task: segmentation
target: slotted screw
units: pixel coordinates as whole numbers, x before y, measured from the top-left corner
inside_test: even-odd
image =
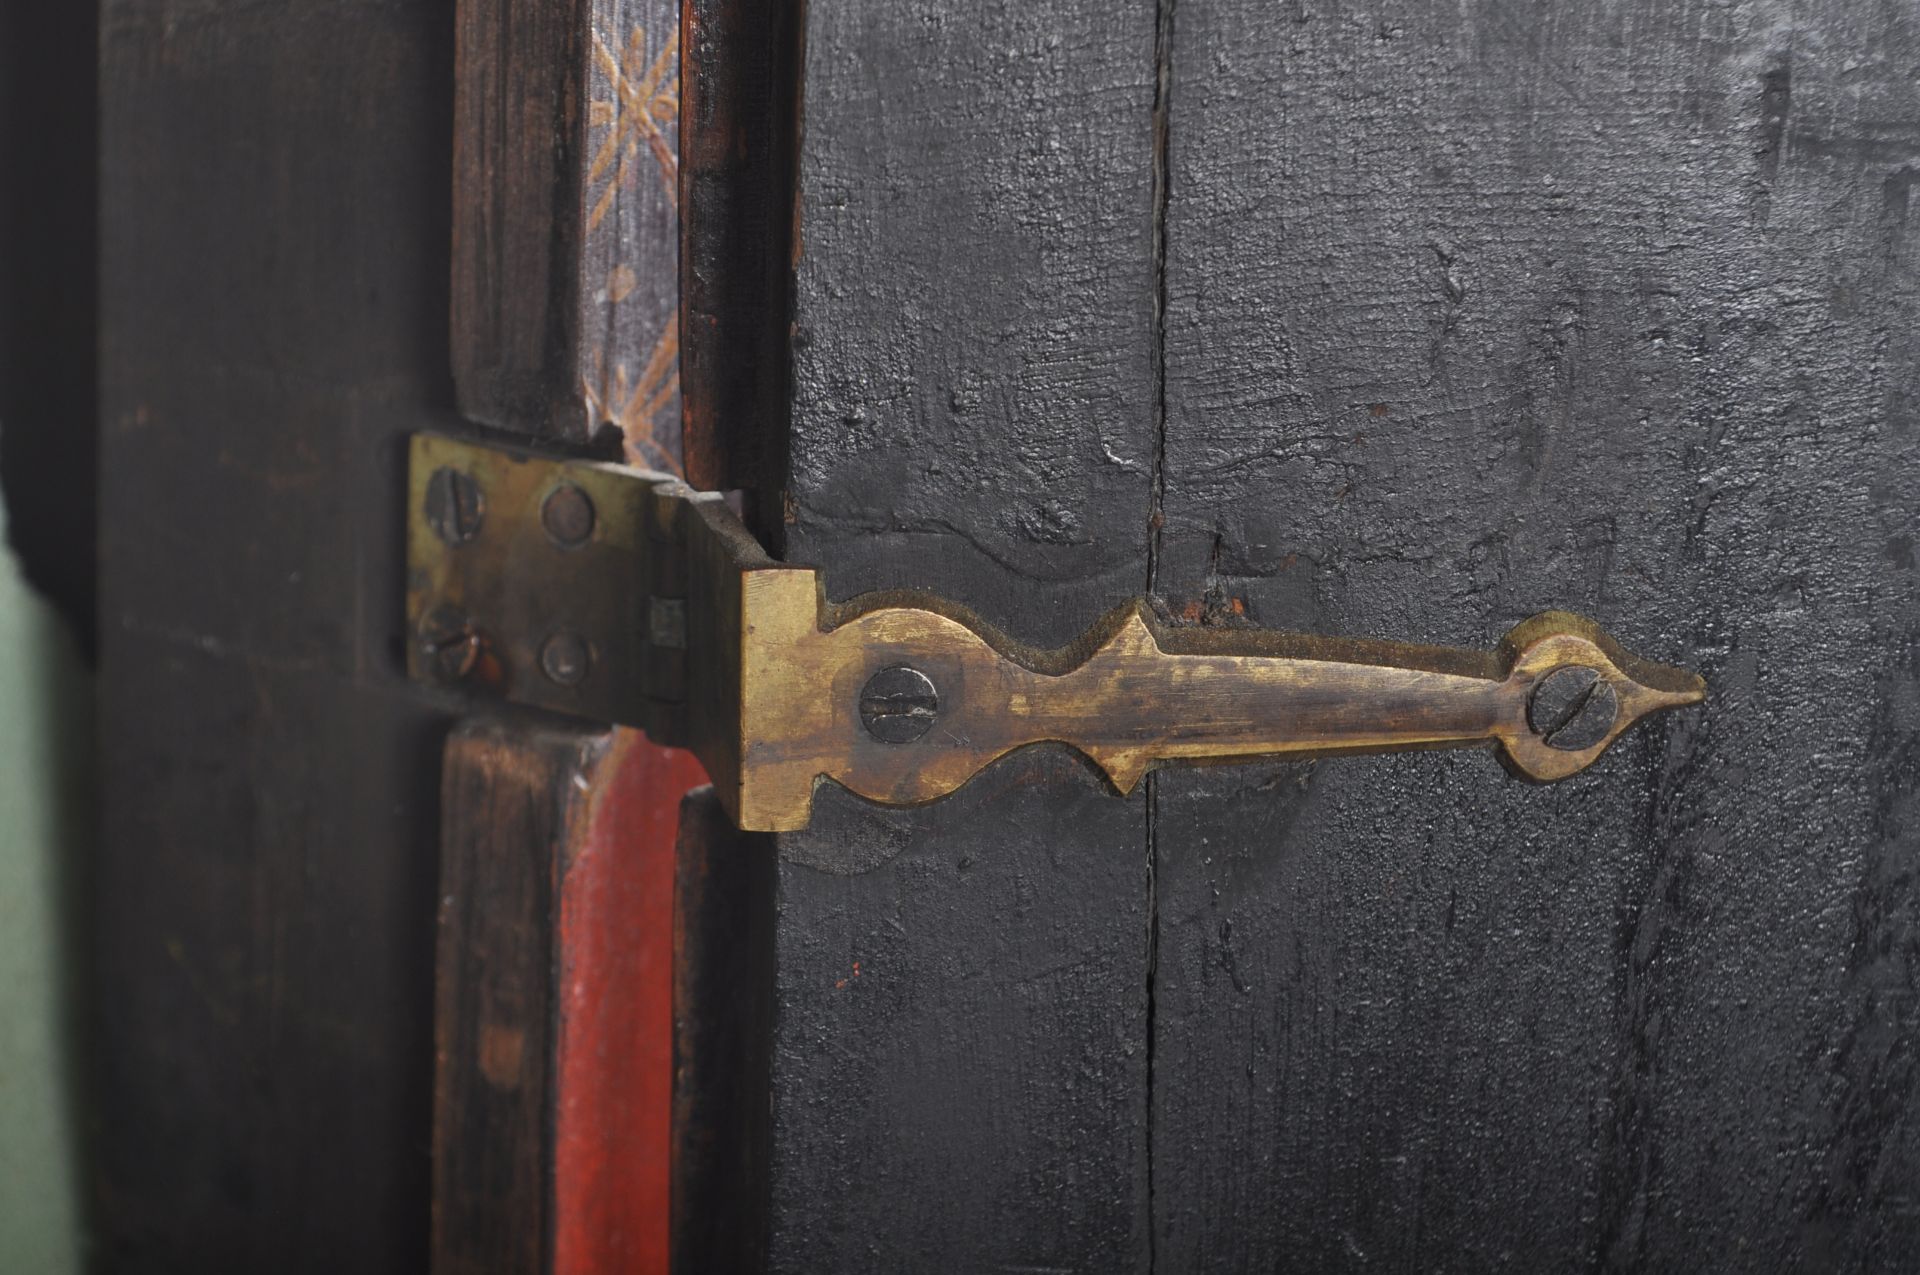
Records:
[[[484,651],[485,639],[468,618],[452,608],[441,607],[426,615],[418,631],[418,644],[424,668],[433,679],[444,684],[456,683],[471,675]]]
[[[1548,746],[1565,751],[1581,751],[1600,743],[1610,732],[1617,718],[1618,702],[1613,686],[1595,669],[1583,666],[1568,666],[1554,670],[1537,684],[1528,703],[1528,725]]]
[[[906,666],[893,666],[879,671],[867,683],[860,696],[859,706],[862,720],[870,735],[881,742],[898,744],[911,742],[925,735],[937,718],[940,698],[931,680],[919,670]]]
[[[470,475],[450,467],[441,467],[430,477],[425,494],[425,516],[439,537],[450,546],[457,546],[472,540],[478,533],[484,520],[485,510],[484,496],[478,484]]]

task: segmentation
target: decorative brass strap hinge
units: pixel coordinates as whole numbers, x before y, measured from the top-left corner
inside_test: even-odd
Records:
[[[1027,744],[1058,740],[1086,754],[1125,794],[1151,765],[1491,744],[1514,774],[1545,783],[1582,771],[1641,716],[1703,700],[1705,684],[1693,673],[1633,658],[1585,618],[1554,611],[1520,623],[1493,652],[1171,625],[1140,600],[1118,608],[1068,648],[1025,648],[960,608],[930,595],[891,594],[828,605],[815,571],[770,560],[720,496],[694,492],[671,477],[608,463],[540,456],[424,434],[413,439],[409,544],[410,675],[422,680],[482,688],[509,700],[643,729],[658,742],[691,749],[705,765],[728,812],[743,829],[781,831],[807,825],[815,782],[826,778],[877,802],[912,805],[950,793],[995,759]]]

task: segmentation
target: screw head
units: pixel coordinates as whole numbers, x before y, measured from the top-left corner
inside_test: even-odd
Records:
[[[478,533],[484,520],[485,510],[484,496],[478,484],[470,475],[450,467],[441,467],[430,476],[425,493],[424,512],[428,522],[443,541],[452,547],[471,541]]]
[[[444,684],[456,683],[468,677],[477,665],[484,648],[484,638],[467,617],[452,608],[443,606],[435,609],[422,619],[417,636],[422,666],[431,678]]]
[[[583,489],[572,483],[562,483],[549,493],[541,506],[542,525],[554,543],[563,548],[575,548],[585,543],[593,532],[596,514],[591,499]]]
[[[907,666],[894,666],[878,671],[867,683],[860,696],[859,705],[862,720],[871,737],[884,743],[903,744],[919,739],[933,726],[939,712],[939,697],[931,680],[918,670]]]
[[[1612,684],[1591,667],[1572,665],[1553,670],[1537,683],[1528,703],[1528,726],[1550,747],[1565,751],[1581,751],[1600,743],[1612,729],[1618,713],[1618,700]]]
[[[561,631],[548,638],[540,652],[540,665],[545,675],[557,685],[569,687],[577,685],[586,679],[591,663],[591,649],[583,637],[570,631]]]

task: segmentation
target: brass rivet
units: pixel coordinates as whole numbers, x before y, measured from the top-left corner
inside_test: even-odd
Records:
[[[576,633],[563,631],[548,638],[540,653],[540,665],[545,675],[556,684],[570,687],[580,684],[587,676],[591,662],[591,651],[586,641]]]
[[[562,548],[575,548],[585,543],[591,537],[595,523],[595,511],[591,500],[583,489],[572,483],[561,483],[546,497],[541,510],[542,524],[552,540]]]

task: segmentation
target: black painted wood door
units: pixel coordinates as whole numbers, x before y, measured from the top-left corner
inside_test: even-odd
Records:
[[[1899,1269],[1920,1261],[1915,785],[1920,782],[1915,280],[1908,197],[1920,170],[1920,19],[1892,0],[1579,4],[1180,0],[1139,3],[814,0],[805,10],[794,192],[782,550],[823,567],[835,597],[906,585],[940,591],[1031,643],[1062,643],[1123,597],[1150,591],[1185,618],[1479,646],[1548,606],[1589,612],[1636,650],[1706,673],[1710,705],[1643,728],[1590,772],[1555,788],[1526,788],[1471,753],[1161,773],[1124,801],[1064,751],[1012,757],[947,802],[905,813],[823,796],[812,829],[777,840],[768,1243],[774,1270]]]

